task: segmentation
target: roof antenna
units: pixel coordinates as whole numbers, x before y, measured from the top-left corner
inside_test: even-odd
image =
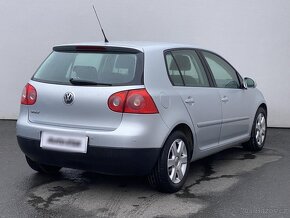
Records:
[[[93,9],[95,13],[97,19],[101,29],[102,33],[103,34],[105,43],[108,43],[109,42],[108,39],[107,39],[103,29],[101,23],[99,19],[95,8],[93,4]]]

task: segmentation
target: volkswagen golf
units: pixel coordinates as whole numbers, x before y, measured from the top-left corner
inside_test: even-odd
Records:
[[[229,62],[215,53],[195,46],[168,43],[130,42],[117,42],[101,43],[83,43],[56,46],[23,89],[20,113],[17,123],[17,137],[19,146],[25,155],[28,165],[37,172],[50,174],[57,173],[62,167],[86,170],[100,173],[118,175],[137,175],[148,176],[149,183],[160,191],[169,193],[179,191],[185,182],[191,162],[235,145],[242,145],[246,149],[253,151],[260,151],[265,143],[267,127],[267,107],[262,93],[257,89],[254,80],[242,77]]]

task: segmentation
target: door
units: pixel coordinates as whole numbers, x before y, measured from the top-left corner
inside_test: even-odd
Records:
[[[242,87],[238,74],[234,68],[227,62],[223,59],[217,55],[210,52],[202,51],[202,55],[203,54],[212,74],[217,87],[219,92],[220,98],[222,105],[222,125],[220,143],[227,143],[237,141],[243,138],[248,136],[248,132],[250,124],[250,116],[250,110],[247,90]]]
[[[202,150],[210,148],[218,145],[220,135],[222,115],[221,108],[221,103],[218,91],[217,89],[212,87],[208,76],[205,71],[197,54],[194,50],[188,49],[183,50],[174,50],[166,53],[166,60],[169,77],[175,89],[181,97],[189,113],[196,132],[197,141],[198,147]]]

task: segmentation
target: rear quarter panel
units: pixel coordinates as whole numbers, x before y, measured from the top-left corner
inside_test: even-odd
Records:
[[[177,125],[182,123],[188,125],[192,131],[193,135],[194,144],[196,144],[196,137],[194,127],[192,123],[191,119],[185,107],[181,97],[179,95],[173,88],[171,83],[167,75],[167,73],[163,51],[164,50],[151,50],[149,49],[144,51],[144,84],[147,90],[152,97],[156,105],[163,120],[168,127],[169,131],[164,135],[164,139],[163,144],[169,135],[172,131]]]

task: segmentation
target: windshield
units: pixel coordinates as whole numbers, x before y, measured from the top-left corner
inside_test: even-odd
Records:
[[[32,79],[41,82],[57,84],[82,85],[139,85],[143,84],[142,80],[143,72],[143,53],[105,52],[65,52],[53,51],[50,55],[39,68]]]

